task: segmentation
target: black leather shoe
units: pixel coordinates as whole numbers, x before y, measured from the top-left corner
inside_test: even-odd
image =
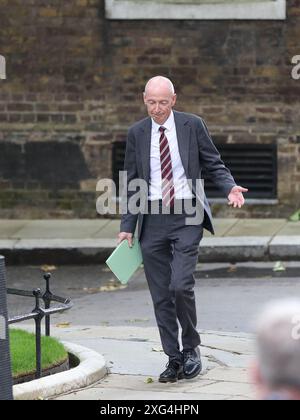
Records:
[[[191,349],[183,350],[182,355],[183,353],[183,374],[185,379],[190,379],[195,377],[200,373],[202,369],[202,365],[200,355],[200,351],[198,347],[194,349]]]
[[[183,365],[175,360],[171,360],[167,365],[167,369],[163,372],[161,374],[159,378],[159,382],[165,383],[170,382],[177,382],[178,379],[182,378],[183,374]]]

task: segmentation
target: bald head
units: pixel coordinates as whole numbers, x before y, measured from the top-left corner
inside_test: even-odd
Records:
[[[151,118],[159,125],[163,125],[170,115],[173,107],[176,102],[176,96],[173,84],[168,78],[161,76],[155,76],[148,81],[145,87],[144,96],[144,102],[147,108],[148,113]]]
[[[171,94],[174,95],[175,91],[174,86],[170,79],[167,78],[163,76],[155,76],[148,81],[145,87],[145,94],[152,91],[153,90],[167,91]]]

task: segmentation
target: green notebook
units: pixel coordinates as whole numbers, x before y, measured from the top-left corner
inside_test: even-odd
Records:
[[[109,257],[106,261],[106,263],[111,270],[119,280],[122,284],[126,284],[134,273],[140,266],[143,262],[141,250],[138,240],[134,239],[132,248],[129,247],[127,240],[123,240],[117,247]]]

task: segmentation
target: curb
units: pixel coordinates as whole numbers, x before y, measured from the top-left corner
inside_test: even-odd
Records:
[[[0,252],[5,258],[7,264],[12,265],[41,264],[59,264],[63,265],[74,264],[95,264],[104,263],[115,248],[117,243],[116,239],[86,239],[74,240],[48,239],[6,240],[0,240]],[[206,237],[202,239],[199,249],[199,262],[230,262],[265,261],[288,260],[300,261],[300,236],[288,236],[234,237]]]
[[[102,379],[108,372],[103,356],[96,352],[80,345],[62,341],[67,351],[77,357],[80,361],[80,363],[77,367],[70,370],[22,384],[16,385],[13,388],[14,400],[31,400],[44,399],[60,395],[68,392],[77,390],[88,386]]]
[[[32,264],[43,264],[46,260],[48,264],[97,264],[105,261],[110,255],[117,245],[117,239],[107,239],[102,239],[40,239],[3,240],[0,240],[0,252],[5,258],[7,264],[15,265]]]

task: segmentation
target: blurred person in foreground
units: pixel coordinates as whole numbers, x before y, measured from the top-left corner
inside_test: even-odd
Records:
[[[300,400],[300,300],[292,299],[270,302],[256,321],[256,335],[257,359],[252,368],[252,374],[257,389],[258,399],[265,400]]]

